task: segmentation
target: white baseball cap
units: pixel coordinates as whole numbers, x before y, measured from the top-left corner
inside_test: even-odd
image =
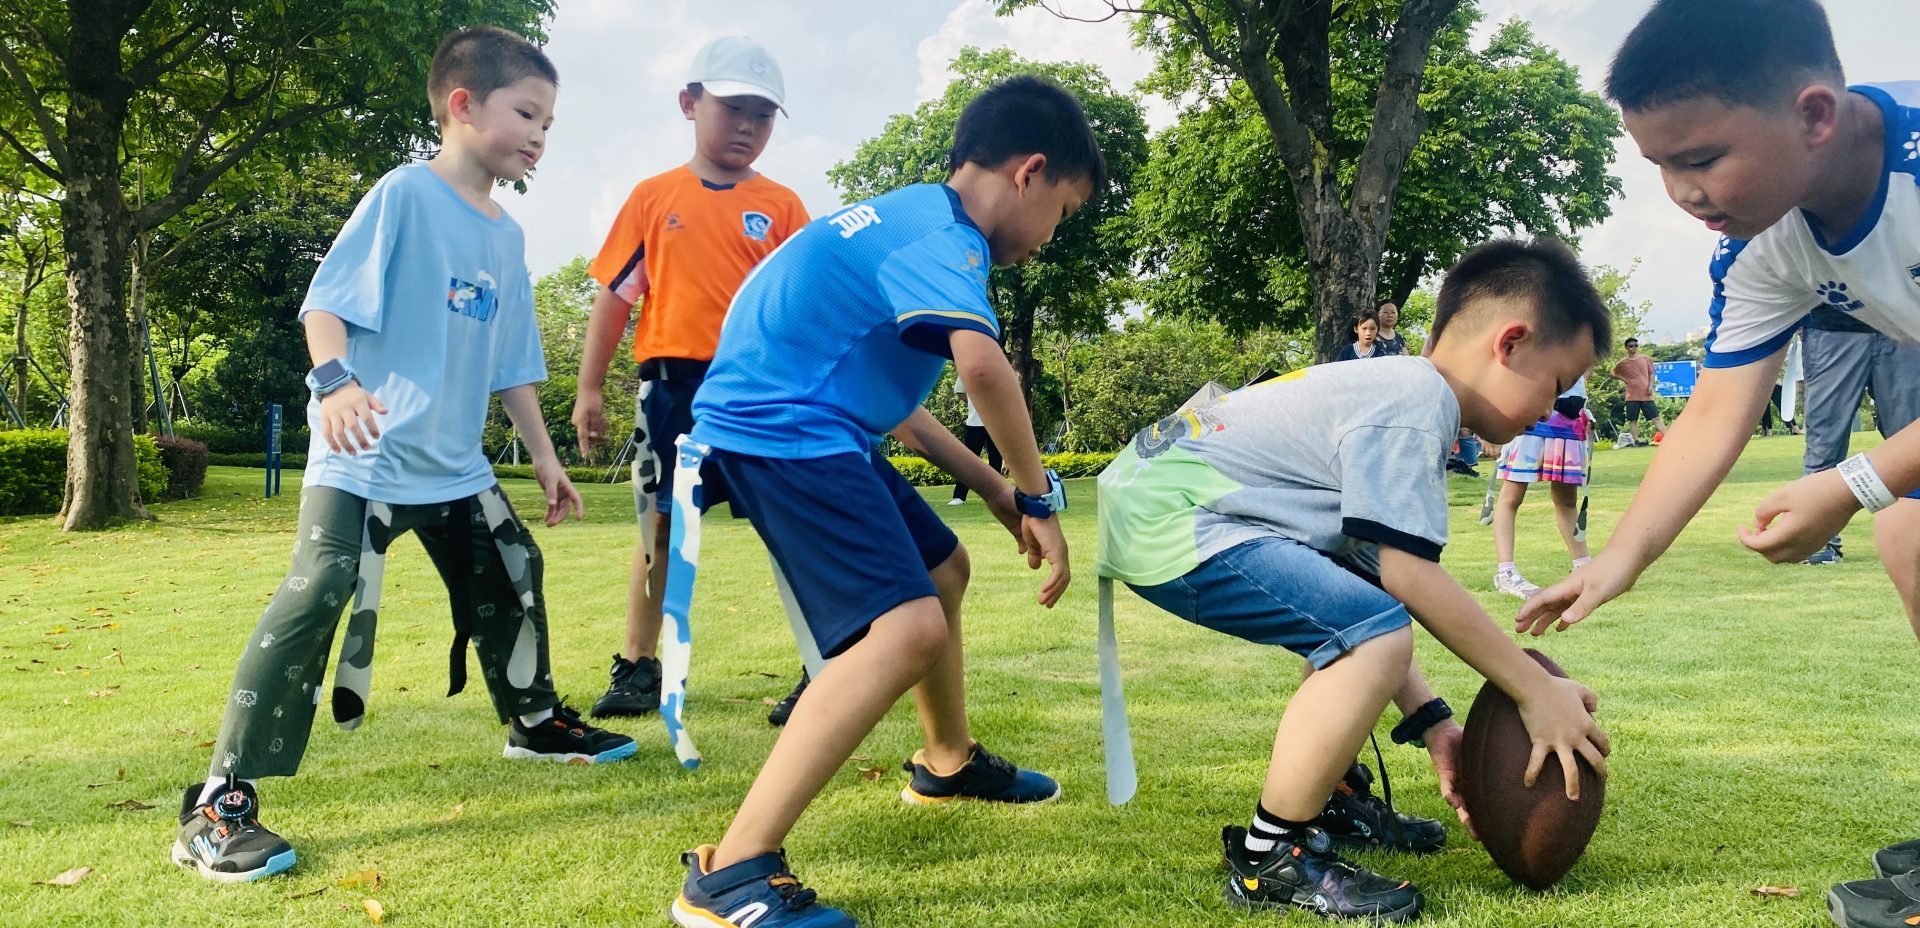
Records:
[[[720,37],[707,42],[695,56],[687,78],[689,84],[701,84],[705,92],[722,97],[751,96],[769,100],[784,113],[784,80],[778,65],[762,46],[746,37]]]

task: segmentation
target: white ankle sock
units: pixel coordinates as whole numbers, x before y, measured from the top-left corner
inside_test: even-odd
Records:
[[[522,726],[528,728],[541,723],[553,717],[553,710],[550,708],[519,716],[519,720]]]
[[[1518,573],[1514,562],[1508,562],[1499,562],[1497,568],[1497,573]]]
[[[1572,559],[1572,568],[1577,569],[1591,561],[1591,556],[1583,557]]]

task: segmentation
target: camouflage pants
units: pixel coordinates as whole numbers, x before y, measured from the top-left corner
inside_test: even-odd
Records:
[[[247,642],[239,662],[215,750],[211,775],[223,778],[229,770],[241,778],[293,775],[304,753],[321,696],[327,658],[348,598],[354,601],[333,690],[333,714],[344,729],[361,723],[370,687],[375,628],[385,556],[391,542],[410,530],[416,534],[446,585],[453,604],[455,640],[450,660],[451,694],[464,686],[466,642],[470,636],[500,721],[556,706],[549,667],[540,552],[497,485],[473,497],[435,505],[387,505],[323,486],[304,489],[291,568]]]

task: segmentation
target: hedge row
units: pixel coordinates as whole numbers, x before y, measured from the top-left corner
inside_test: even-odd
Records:
[[[176,437],[192,439],[204,444],[212,454],[244,454],[265,455],[265,425],[255,428],[235,428],[208,424],[180,422],[175,424],[174,430]],[[283,452],[305,451],[309,444],[309,430],[303,425],[285,420],[281,446]],[[304,406],[289,411],[301,423],[305,421]]]
[[[1100,453],[1064,453],[1043,455],[1043,465],[1054,470],[1064,479],[1097,476],[1115,457],[1114,452]],[[912,486],[934,486],[949,485],[954,482],[950,475],[920,457],[903,456],[889,458],[892,464]]]
[[[69,436],[65,430],[0,430],[0,515],[26,515],[58,512],[63,498]],[[161,451],[152,437],[137,434],[135,441],[137,479],[142,500],[157,501],[165,498],[172,481]],[[185,462],[193,455],[188,448],[173,452]],[[190,481],[190,475],[183,475],[181,486]]]

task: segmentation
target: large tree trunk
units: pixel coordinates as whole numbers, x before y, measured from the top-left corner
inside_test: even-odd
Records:
[[[1323,197],[1301,209],[1303,227],[1307,230],[1310,280],[1313,288],[1316,325],[1315,352],[1316,363],[1328,363],[1351,338],[1351,328],[1361,312],[1372,304],[1375,291],[1374,276],[1384,244],[1384,236],[1372,236],[1348,215],[1337,196]]]
[[[100,37],[96,23],[81,22],[77,10],[69,70],[74,80],[66,122],[66,193],[61,205],[70,310],[69,326],[72,408],[63,518],[65,530],[95,530],[122,520],[148,517],[139,496],[128,390],[128,357],[131,352],[125,301],[126,268],[132,220],[121,194],[119,150],[127,111],[127,89],[119,73],[118,36]]]
[[[1031,416],[1034,386],[1039,374],[1039,366],[1034,357],[1034,344],[1035,307],[1020,300],[1014,300],[1003,326],[1004,348],[1011,364],[1019,379],[1025,401]]]

